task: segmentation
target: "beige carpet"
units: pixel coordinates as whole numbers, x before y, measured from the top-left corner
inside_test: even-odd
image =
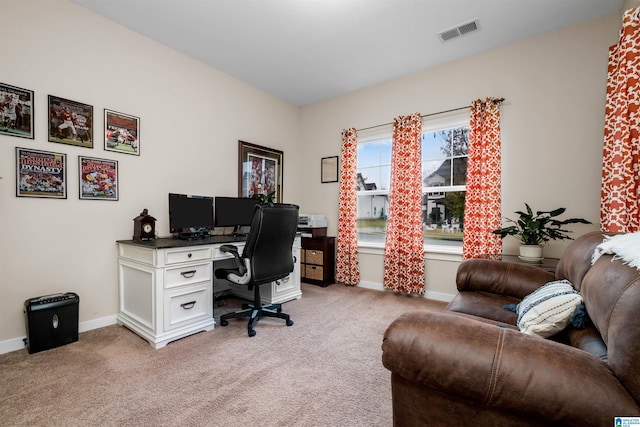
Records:
[[[227,327],[216,326],[212,332],[203,332],[171,343],[162,349],[155,350],[137,335],[121,326],[115,325],[82,333],[76,343],[30,355],[24,349],[0,356],[0,426],[247,426],[392,426],[390,374],[381,364],[381,345],[383,333],[390,322],[403,312],[415,310],[440,310],[443,303],[378,291],[334,285],[325,288],[303,284],[303,298],[284,304],[284,311],[290,314],[295,323],[292,327],[285,326],[282,320],[264,318],[257,324],[255,337],[248,338],[245,320],[232,320]],[[230,299],[226,307],[216,309],[216,316],[239,308],[240,300]]]

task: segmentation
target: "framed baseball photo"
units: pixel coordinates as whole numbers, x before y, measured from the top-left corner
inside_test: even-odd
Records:
[[[89,148],[93,148],[93,106],[54,96],[48,95],[49,126],[48,141],[53,142]]]
[[[34,122],[33,113],[34,91],[0,83],[0,134],[26,138],[34,139]]]
[[[79,176],[79,198],[85,200],[105,200],[118,201],[118,162],[113,160],[95,158],[80,156],[78,157],[79,167],[78,165]]]
[[[140,155],[140,118],[134,116],[105,109],[104,112],[104,150],[128,154],[136,155]]]

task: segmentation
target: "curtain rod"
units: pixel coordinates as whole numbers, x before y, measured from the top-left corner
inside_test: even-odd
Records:
[[[422,118],[453,112],[466,109],[471,108],[471,105],[467,105],[469,106],[460,107],[442,111],[423,115],[419,116]],[[355,130],[358,132],[373,129],[380,127],[388,126],[393,124],[393,122],[387,123],[368,127]],[[497,98],[492,100],[492,102],[497,103],[502,103],[506,98]]]

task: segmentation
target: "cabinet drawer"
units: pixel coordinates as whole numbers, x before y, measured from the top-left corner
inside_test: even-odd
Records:
[[[317,250],[304,249],[305,255],[305,263],[310,264],[324,265],[323,264],[323,251]]]
[[[212,247],[191,247],[189,248],[185,248],[165,251],[165,264],[168,265],[187,262],[207,260],[213,260],[213,252]]]
[[[324,248],[326,238],[303,238],[302,241],[302,245],[303,249],[308,249],[323,250]]]
[[[164,288],[167,289],[205,281],[211,282],[212,278],[212,268],[213,264],[210,260],[210,262],[193,265],[168,268],[165,269],[165,277]]]
[[[323,274],[324,276],[323,266],[306,265],[305,270],[305,276],[303,277],[315,280],[322,280],[324,279]]]
[[[164,329],[167,330],[191,323],[196,320],[205,319],[212,317],[212,311],[211,292],[206,283],[202,285],[176,289],[171,291],[165,291],[164,300]]]

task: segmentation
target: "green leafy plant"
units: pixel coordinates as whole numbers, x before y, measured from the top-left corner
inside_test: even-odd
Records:
[[[505,218],[507,223],[512,225],[493,231],[493,233],[498,235],[503,238],[509,235],[516,237],[525,245],[540,245],[550,240],[555,240],[574,239],[567,234],[572,231],[561,228],[566,225],[578,223],[585,224],[591,224],[591,222],[581,218],[571,218],[563,220],[556,219],[556,217],[563,214],[567,208],[560,208],[550,211],[538,211],[534,214],[529,205],[525,202],[526,212],[520,211],[514,212],[520,216],[516,220]]]
[[[273,203],[275,194],[275,191],[272,192],[267,194],[254,194],[252,198],[257,199],[259,200],[261,204]]]

